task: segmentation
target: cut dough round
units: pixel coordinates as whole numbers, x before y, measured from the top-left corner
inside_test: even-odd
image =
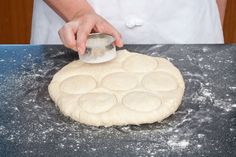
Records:
[[[61,83],[60,88],[61,91],[71,94],[78,94],[85,93],[90,91],[96,87],[96,81],[90,76],[76,75],[78,76],[73,76],[68,78]]]
[[[116,97],[114,95],[106,93],[90,93],[81,96],[78,102],[82,109],[87,112],[90,113],[100,113],[105,112],[112,108],[117,102]]]
[[[149,112],[154,110],[161,106],[161,99],[157,96],[151,93],[145,92],[132,92],[123,97],[123,104],[130,109],[135,111],[144,112]]]
[[[106,88],[110,89],[111,90],[120,90],[118,91],[123,90],[123,91],[125,90],[129,90],[135,88],[135,87],[138,83],[138,81],[136,77],[135,76],[128,73],[122,72],[118,72],[120,73],[114,73],[110,74],[107,76],[103,78],[102,85]]]
[[[154,59],[148,56],[142,55],[139,54],[139,55],[128,57],[130,58],[127,58],[123,65],[126,70],[130,72],[149,72],[154,70],[157,66],[157,61]]]
[[[137,125],[147,123],[159,122],[166,118],[175,112],[179,106],[184,92],[184,82],[181,74],[177,68],[167,60],[161,58],[148,56],[136,53],[130,53],[125,50],[118,52],[117,58],[109,62],[97,64],[87,64],[79,61],[75,61],[66,66],[55,75],[49,86],[49,92],[53,100],[61,110],[61,112],[75,120],[90,125],[100,126],[123,125],[132,124]],[[77,70],[75,65],[80,65]]]
[[[155,73],[150,73],[145,76],[142,81],[144,87],[149,90],[156,91],[169,91],[177,89],[178,85],[177,81],[174,77],[169,74],[165,72],[153,72]]]

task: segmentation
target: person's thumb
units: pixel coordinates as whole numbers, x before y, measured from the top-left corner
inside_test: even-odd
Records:
[[[106,33],[107,33],[111,35],[115,38],[115,42],[114,42],[117,47],[123,47],[123,42],[120,34],[115,28],[110,25],[109,26],[106,31]]]

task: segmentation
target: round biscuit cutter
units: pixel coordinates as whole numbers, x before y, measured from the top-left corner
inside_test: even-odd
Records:
[[[93,33],[88,36],[88,40],[87,40],[85,53],[82,55],[79,54],[79,57],[82,62],[95,64],[96,63],[100,63],[107,62],[115,58],[117,54],[116,53],[116,48],[114,44],[112,43],[115,41],[114,37],[113,37],[110,35],[102,33]]]

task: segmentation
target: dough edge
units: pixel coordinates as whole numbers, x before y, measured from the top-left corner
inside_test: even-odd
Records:
[[[80,122],[88,125],[99,126],[104,126],[106,127],[116,125],[125,125],[132,124],[136,125],[153,123],[156,122],[160,122],[164,119],[175,113],[181,103],[184,92],[185,86],[183,78],[178,68],[177,68],[170,62],[166,59],[157,57],[153,57],[159,62],[164,62],[169,65],[167,69],[170,68],[170,72],[174,70],[174,75],[178,82],[179,86],[181,89],[176,100],[177,101],[173,103],[167,107],[163,108],[162,110],[149,112],[149,115],[146,114],[141,112],[139,113],[133,111],[129,111],[127,115],[129,115],[129,118],[127,120],[123,120],[128,117],[121,118],[120,114],[121,112],[126,113],[127,113],[127,109],[122,108],[119,106],[109,111],[109,113],[92,114],[87,112],[83,111],[78,114],[80,114],[79,116],[75,116],[76,111],[75,113],[71,112],[65,116],[69,116],[73,119]],[[57,74],[61,72],[62,77],[63,75],[63,70],[67,69],[71,67],[74,68],[79,68],[75,65],[78,64],[81,68],[81,62],[79,61],[73,61],[64,67],[58,72],[55,74],[51,82],[48,87],[49,92],[50,96],[55,103],[59,108],[60,110],[62,109],[60,104],[57,104],[57,103],[62,95],[63,98],[63,93],[60,93],[57,88],[58,88],[58,84],[69,77],[65,77],[65,79],[57,79]],[[135,53],[131,53],[126,50],[121,50],[117,52],[120,56],[123,52],[125,57],[133,55],[135,55]],[[161,71],[164,69],[160,69],[157,71]],[[73,74],[69,75],[73,76]]]

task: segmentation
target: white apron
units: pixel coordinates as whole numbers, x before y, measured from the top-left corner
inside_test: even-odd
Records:
[[[123,40],[125,44],[197,44],[223,43],[224,41],[218,8],[215,0],[108,0],[88,0],[97,13],[102,16],[114,26],[122,35]],[[58,35],[58,30],[62,27],[65,22],[42,0],[34,0],[34,9],[32,27],[31,44],[62,44]]]

